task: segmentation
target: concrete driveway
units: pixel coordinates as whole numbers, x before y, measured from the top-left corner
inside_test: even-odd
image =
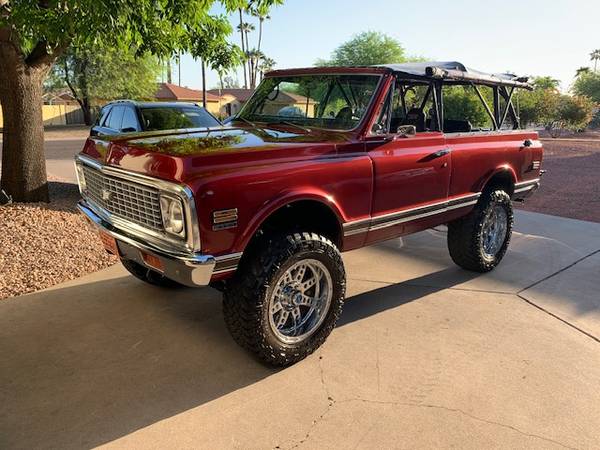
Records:
[[[46,161],[46,169],[49,176],[56,177],[69,182],[76,182],[76,176],[73,161],[74,156],[83,149],[86,137],[81,136],[89,130],[75,129],[70,133],[66,132],[56,135],[49,134],[45,139],[44,146]],[[2,141],[0,135],[0,157],[2,153]]]
[[[0,448],[86,448],[104,445],[110,448],[415,448],[448,447],[471,448],[598,448],[600,437],[600,224],[519,212],[512,247],[501,266],[492,274],[478,275],[455,268],[447,255],[444,230],[433,230],[345,254],[349,278],[348,300],[338,326],[319,352],[289,369],[277,371],[261,366],[232,342],[223,324],[219,293],[210,289],[167,290],[144,285],[117,266],[43,292],[0,302]]]

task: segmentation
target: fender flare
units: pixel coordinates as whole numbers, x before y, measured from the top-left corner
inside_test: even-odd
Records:
[[[271,201],[265,203],[261,209],[256,212],[236,241],[233,247],[242,253],[246,247],[264,222],[275,213],[290,204],[301,201],[312,201],[320,203],[326,207],[334,214],[337,219],[340,230],[342,233],[342,225],[346,220],[341,208],[335,201],[332,196],[320,190],[315,190],[314,188],[309,191],[303,191],[283,192]]]
[[[476,192],[482,192],[484,189],[494,177],[500,174],[509,176],[511,180],[514,189],[515,182],[517,184],[518,179],[514,170],[509,164],[505,164],[495,168],[490,174],[480,180],[480,181],[476,187]]]

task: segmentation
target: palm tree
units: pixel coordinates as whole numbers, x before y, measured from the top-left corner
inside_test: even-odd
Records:
[[[241,46],[242,52],[245,56],[246,52],[246,48],[244,35],[245,29],[242,16],[242,10],[240,7],[239,11],[240,19],[240,23],[237,27],[237,29],[240,33],[241,37]],[[244,84],[244,88],[246,89],[248,88],[248,84],[246,67],[246,63],[244,60],[242,66],[243,66]]]
[[[263,25],[265,21],[270,19],[269,12],[272,6],[278,6],[283,4],[284,0],[263,0],[257,2],[255,7],[251,9],[251,14],[259,19],[259,31],[258,38],[257,51],[260,52],[261,50],[262,39],[263,29]],[[253,76],[256,81],[258,69],[258,63],[255,68],[255,72]]]
[[[250,53],[249,36],[248,38],[249,33],[255,30],[255,26],[253,24],[246,22],[242,23],[242,28],[245,38],[245,50],[246,60],[245,64],[247,64],[248,78],[248,83],[252,89],[252,67],[250,59]]]
[[[590,60],[593,61],[594,61],[594,72],[597,72],[597,64],[599,59],[600,61],[600,49],[597,49],[590,53]]]
[[[584,74],[586,74],[590,72],[590,68],[588,67],[580,67],[580,68],[576,70],[576,78]]]
[[[264,54],[256,49],[251,49],[247,54],[248,60],[250,67],[250,88],[255,90],[256,85],[256,81],[257,69],[259,62],[264,56]]]
[[[276,64],[275,60],[272,59],[263,55],[258,66],[258,68],[260,71],[261,76],[261,80],[265,73],[271,71],[274,67]]]

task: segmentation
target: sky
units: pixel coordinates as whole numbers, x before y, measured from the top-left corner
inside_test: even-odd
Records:
[[[540,76],[548,75],[560,80],[563,92],[570,88],[577,68],[590,65],[589,52],[600,47],[600,0],[505,0],[501,2],[484,0],[422,1],[390,0],[287,0],[285,4],[272,10],[270,20],[265,22],[262,51],[276,61],[276,68],[311,67],[318,58],[328,58],[336,47],[361,31],[380,31],[398,40],[409,54],[440,61],[459,61],[472,68],[493,73],[508,71],[521,75]],[[181,61],[181,85],[201,89],[200,64],[185,54]],[[215,87],[218,81],[217,74],[208,72],[207,88]],[[239,45],[241,40],[238,32],[229,39]],[[256,45],[257,32],[250,36],[251,47]],[[174,66],[173,81],[178,83],[178,68]],[[243,84],[243,76],[240,69],[237,79]],[[235,28],[238,22],[232,15],[230,19]],[[212,12],[222,12],[218,6]]]

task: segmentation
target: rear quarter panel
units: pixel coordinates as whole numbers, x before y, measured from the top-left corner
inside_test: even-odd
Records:
[[[517,130],[515,131],[480,133],[467,133],[447,134],[446,139],[452,155],[452,170],[449,197],[468,193],[481,191],[492,176],[501,171],[508,171],[513,178],[513,182],[520,182],[534,179],[539,177],[539,170],[532,170],[532,163],[534,159],[541,160],[542,147],[536,131]],[[523,145],[528,138],[533,144],[530,148]]]

